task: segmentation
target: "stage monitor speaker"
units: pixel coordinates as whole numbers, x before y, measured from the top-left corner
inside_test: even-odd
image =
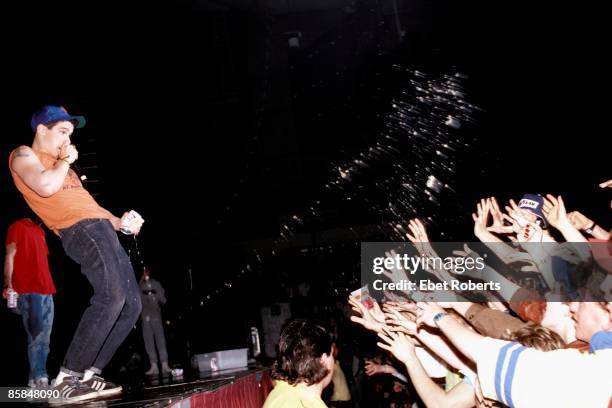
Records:
[[[210,371],[226,370],[230,369],[243,368],[247,368],[247,358],[248,348],[241,348],[239,349],[226,350],[194,355],[192,358],[192,364],[193,368],[201,372]]]

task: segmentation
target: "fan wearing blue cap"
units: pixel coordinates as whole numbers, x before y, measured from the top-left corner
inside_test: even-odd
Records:
[[[100,377],[103,368],[107,365],[138,319],[142,308],[140,290],[128,256],[118,239],[116,231],[123,227],[137,235],[144,221],[141,217],[130,217],[126,211],[121,219],[99,205],[85,188],[71,166],[78,158],[78,151],[71,141],[74,130],[85,126],[85,119],[81,116],[71,115],[64,107],[48,105],[33,114],[30,124],[35,136],[31,146],[20,146],[10,154],[9,165],[14,183],[30,207],[47,226],[60,237],[65,253],[81,266],[81,271],[92,286],[93,294],[90,304],[84,312],[55,381],[54,390],[61,394],[62,402],[69,403],[120,393],[123,388]]]
[[[543,213],[544,199],[542,195],[536,194],[525,194],[519,202],[518,207],[526,210],[537,218],[531,221],[537,221],[542,228],[547,228],[547,222]]]

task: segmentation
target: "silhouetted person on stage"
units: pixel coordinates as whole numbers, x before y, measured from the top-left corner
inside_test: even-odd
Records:
[[[161,306],[165,304],[166,300],[164,290],[160,283],[156,280],[151,278],[149,270],[145,267],[140,281],[140,285],[142,300],[142,311],[141,318],[143,337],[146,351],[149,357],[150,365],[150,369],[144,374],[149,375],[159,375],[158,360],[161,361],[161,368],[162,374],[168,374],[172,371],[168,364],[168,358],[162,317],[161,314]],[[159,360],[156,354],[159,353]]]

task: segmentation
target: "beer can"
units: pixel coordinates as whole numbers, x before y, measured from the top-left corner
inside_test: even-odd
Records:
[[[131,221],[138,218],[142,218],[140,214],[133,210],[131,210],[128,214],[122,221],[120,228],[121,232],[127,235],[132,235],[133,233],[129,228]]]
[[[7,306],[8,308],[13,309],[17,307],[18,295],[18,293],[12,289],[9,289],[8,291]]]

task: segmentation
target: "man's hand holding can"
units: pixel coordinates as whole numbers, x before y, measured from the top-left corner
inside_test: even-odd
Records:
[[[144,220],[140,214],[133,210],[124,213],[121,219],[120,231],[127,235],[138,235],[144,221]]]

